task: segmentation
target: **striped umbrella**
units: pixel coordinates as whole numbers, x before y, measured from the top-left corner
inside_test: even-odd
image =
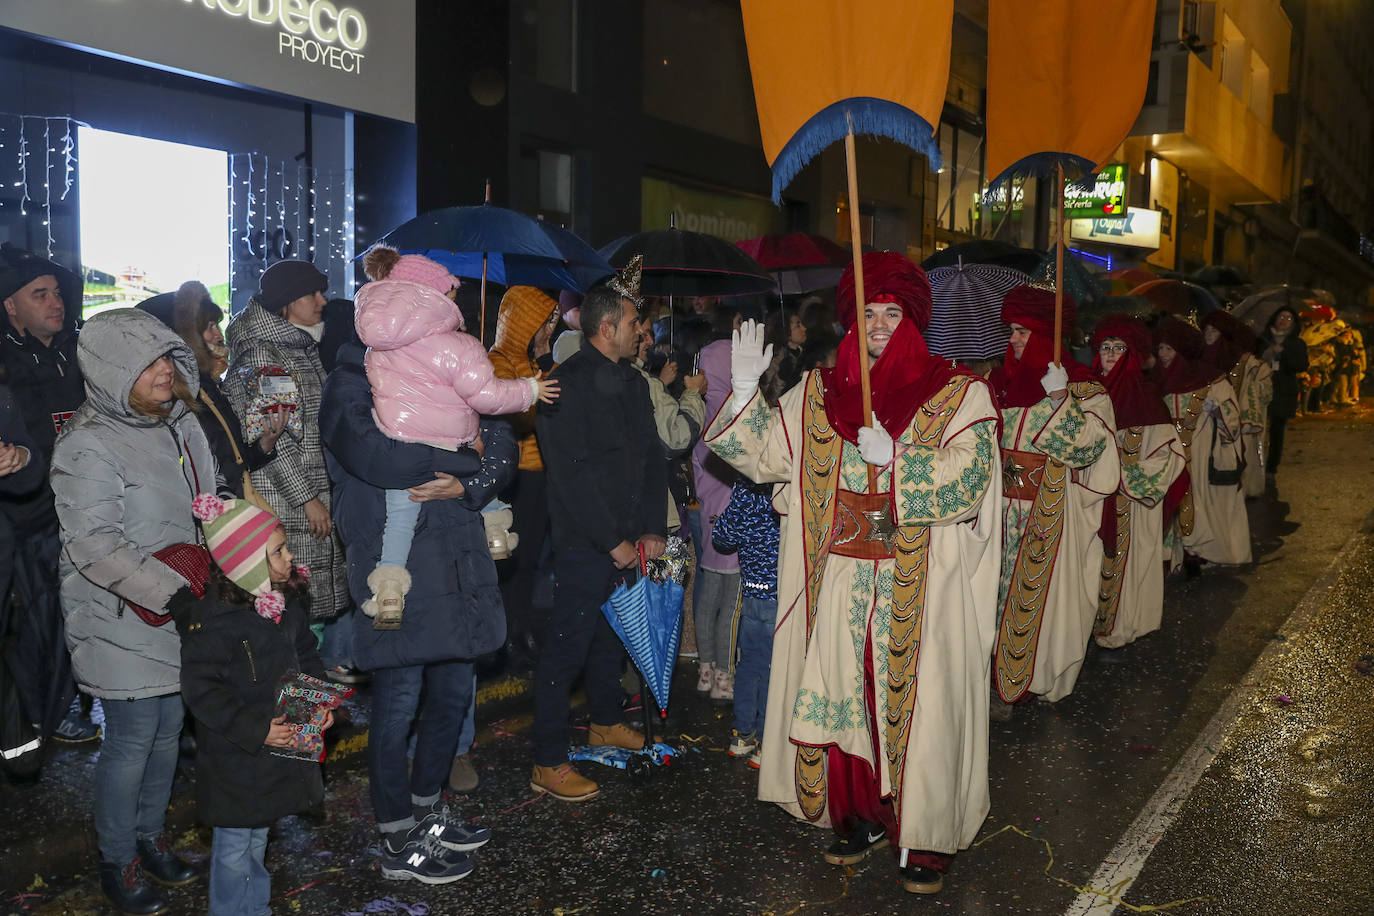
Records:
[[[986,264],[966,264],[961,262],[955,266],[934,268],[928,272],[933,298],[932,320],[925,336],[930,352],[948,359],[972,360],[991,359],[1003,355],[1010,334],[1001,319],[1002,300],[1011,288],[1030,283],[1028,275],[1012,268]]]

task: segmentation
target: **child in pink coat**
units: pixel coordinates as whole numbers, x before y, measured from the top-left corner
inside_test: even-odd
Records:
[[[441,265],[421,255],[404,255],[379,244],[364,255],[364,269],[372,281],[359,289],[355,299],[357,334],[368,348],[364,364],[375,402],[373,414],[379,428],[392,438],[453,450],[473,443],[479,436],[479,414],[498,415],[524,412],[537,400],[552,402],[558,395],[557,381],[538,378],[498,379],[480,341],[462,331],[463,319],[455,300],[458,281]],[[405,567],[421,504],[410,500],[407,490],[386,491],[387,515],[379,564],[367,579],[374,596],[362,605],[377,629],[398,629],[411,578]]]

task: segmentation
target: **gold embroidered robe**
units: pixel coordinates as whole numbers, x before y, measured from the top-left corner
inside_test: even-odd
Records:
[[[1240,487],[1214,485],[1209,482],[1209,458],[1219,470],[1234,470],[1240,459],[1241,412],[1236,392],[1224,376],[1199,391],[1164,395],[1166,406],[1180,430],[1180,436],[1189,446],[1188,468],[1191,480],[1190,493],[1180,514],[1187,510],[1187,501],[1191,499],[1192,531],[1179,537],[1180,520],[1175,521],[1169,543],[1174,564],[1182,564],[1184,550],[1210,562],[1224,564],[1242,564],[1251,562],[1252,556],[1244,494]],[[1209,396],[1221,407],[1219,422],[1201,408],[1201,403]],[[1193,426],[1190,440],[1187,428]]]
[[[707,446],[752,480],[776,483],[774,505],[782,517],[776,623],[758,797],[817,823],[826,824],[822,747],[835,746],[873,766],[884,796],[893,795],[901,846],[950,854],[971,844],[989,809],[987,765],[987,683],[995,623],[1000,538],[1000,491],[996,439],[997,412],[985,382],[960,375],[921,408],[908,429],[894,431],[896,480],[884,469],[876,491],[886,492],[897,529],[898,559],[865,560],[829,553],[837,487],[864,492],[867,468],[854,445],[840,439],[825,417],[818,373],[811,373],[771,410],[757,394],[738,416],[728,399],[706,433]],[[864,653],[873,657],[876,720],[870,720],[862,694]],[[822,772],[801,771],[806,754]],[[893,596],[915,596],[905,607]]]
[[[1241,427],[1244,455],[1247,463],[1243,478],[1244,496],[1249,497],[1263,496],[1265,481],[1264,461],[1267,455],[1268,407],[1272,399],[1272,368],[1253,354],[1244,354],[1229,374],[1228,378],[1236,392],[1241,411]]]
[[[1073,691],[1094,626],[1103,549],[1099,535],[1103,500],[1120,485],[1120,463],[1115,446],[1114,411],[1106,389],[1098,382],[1070,383],[1067,397],[1056,407],[1048,396],[1027,408],[1004,408],[1002,442],[1004,456],[1013,451],[1047,456],[1042,479],[1034,499],[1013,498],[1004,492],[1002,572],[999,587],[999,636],[994,658],[994,684],[1001,698],[1011,703],[1029,691],[1055,702]],[[1005,472],[1015,475],[1023,472],[1008,465]]]
[[[1098,592],[1098,612],[1094,631],[1098,645],[1117,649],[1161,627],[1164,581],[1164,560],[1163,503],[1166,493],[1185,468],[1184,448],[1173,425],[1158,424],[1120,429],[1116,435],[1122,467],[1121,486],[1114,498],[1117,509],[1117,531],[1116,556],[1104,556]]]

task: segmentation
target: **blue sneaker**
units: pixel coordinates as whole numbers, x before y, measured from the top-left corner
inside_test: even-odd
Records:
[[[84,743],[96,740],[101,737],[101,729],[92,722],[80,716],[75,712],[70,712],[55,730],[52,736],[53,740],[65,743]]]
[[[470,854],[450,851],[440,844],[430,832],[418,824],[396,840],[384,839],[381,845],[380,869],[383,877],[392,880],[414,880],[424,884],[435,885],[451,883],[465,877],[475,869],[475,861]]]
[[[452,811],[441,798],[428,808],[416,808],[417,829],[421,829],[445,848],[460,852],[468,852],[479,848],[488,843],[491,837],[490,828],[476,826],[464,821]]]

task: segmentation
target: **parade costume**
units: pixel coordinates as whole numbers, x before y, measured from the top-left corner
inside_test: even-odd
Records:
[[[994,685],[1004,702],[1020,700],[1028,691],[1055,702],[1073,691],[1093,629],[1103,545],[1098,533],[1103,521],[1103,502],[1121,484],[1112,403],[1104,386],[1082,365],[1065,356],[1061,361],[1067,377],[1067,395],[1057,405],[1040,384],[1049,367],[1053,348],[1055,292],[1024,286],[1011,290],[1004,299],[1002,319],[1032,331],[1019,361],[1009,343],[1004,363],[989,377],[1002,409],[1003,536],[999,605],[999,635],[994,657]],[[1064,326],[1072,326],[1076,309],[1071,298],[1063,298]]]
[[[1182,562],[1186,553],[1214,563],[1235,564],[1251,562],[1251,551],[1246,510],[1240,482],[1222,483],[1223,475],[1236,472],[1243,460],[1240,437],[1241,409],[1234,389],[1222,371],[1201,361],[1202,335],[1195,327],[1167,315],[1154,327],[1155,344],[1167,344],[1177,352],[1168,368],[1161,361],[1156,370],[1158,384],[1187,456],[1190,484],[1179,505],[1178,514],[1166,537],[1166,549],[1171,551],[1174,565]],[[1214,411],[1206,410],[1209,401],[1216,407]]]
[[[1241,417],[1241,433],[1246,464],[1243,476],[1243,489],[1245,497],[1257,497],[1264,493],[1264,454],[1267,450],[1268,414],[1273,395],[1272,368],[1252,353],[1258,339],[1252,331],[1228,312],[1217,310],[1206,315],[1202,322],[1203,328],[1214,326],[1222,336],[1215,344],[1205,345],[1202,359],[1227,373],[1228,380],[1236,391]]]
[[[1110,372],[1104,374],[1100,355],[1094,360],[1094,374],[1103,380],[1113,404],[1117,430],[1116,437],[1121,466],[1121,486],[1103,510],[1108,532],[1114,524],[1114,538],[1106,544],[1097,596],[1096,641],[1103,648],[1118,648],[1159,628],[1162,621],[1165,506],[1167,494],[1185,471],[1184,449],[1157,388],[1145,378],[1142,367],[1152,351],[1150,332],[1140,320],[1123,315],[1109,315],[1100,322],[1091,339],[1096,352],[1107,339],[1121,339],[1128,348]]]
[[[892,436],[892,461],[877,470],[877,484],[869,494],[868,465],[856,445],[861,424],[860,358],[851,272],[846,272],[838,293],[837,316],[849,326],[834,369],[812,371],[772,409],[736,365],[732,392],[705,436],[710,449],[755,482],[777,483],[773,504],[782,517],[776,626],[762,755],[759,796],[800,817],[847,832],[858,821],[879,822],[898,845],[928,854],[911,856],[917,865],[943,870],[950,854],[969,845],[989,810],[986,687],[995,623],[992,609],[999,563],[1001,483],[996,446],[999,419],[986,383],[929,356],[919,331],[929,323],[931,300],[925,274],[900,255],[873,252],[863,256],[869,303],[896,302],[904,314],[871,371],[874,417]]]

